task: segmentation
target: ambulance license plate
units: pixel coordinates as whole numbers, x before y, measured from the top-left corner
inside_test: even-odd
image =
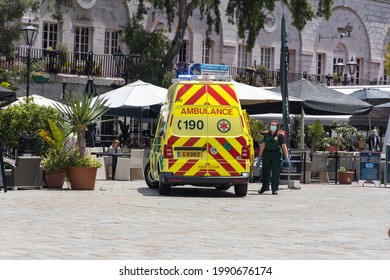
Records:
[[[179,151],[178,153],[178,157],[186,157],[199,158],[203,157],[203,152],[201,151]]]

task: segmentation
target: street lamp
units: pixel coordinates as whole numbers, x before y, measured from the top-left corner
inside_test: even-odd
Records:
[[[342,76],[345,65],[342,63],[341,59],[339,59],[337,64],[335,64],[335,68],[337,76],[341,81],[341,76]]]
[[[142,56],[140,54],[136,53],[133,53],[129,55],[131,62],[133,72],[134,71],[136,79],[138,79],[138,73],[137,69],[141,61]]]
[[[27,76],[26,93],[26,97],[29,97],[29,88],[30,78],[31,58],[31,48],[34,40],[38,32],[38,30],[31,24],[31,20],[29,20],[29,22],[27,26],[22,29],[23,36],[25,41],[26,45],[28,45],[27,54]]]
[[[335,64],[335,67],[337,75],[340,77],[342,76],[345,65],[342,63],[341,59],[339,59],[337,64]]]
[[[117,75],[119,78],[120,74],[121,66],[122,66],[125,59],[125,53],[124,55],[119,47],[118,47],[117,51],[113,54],[114,60],[116,67],[117,71]]]
[[[354,60],[352,56],[351,59],[346,65],[347,65],[348,72],[350,73],[351,79],[351,85],[355,84],[354,83],[354,75],[357,67],[357,63]]]

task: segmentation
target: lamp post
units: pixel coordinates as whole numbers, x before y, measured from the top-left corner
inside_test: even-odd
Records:
[[[122,66],[125,59],[125,53],[124,55],[119,47],[118,47],[117,51],[113,54],[114,60],[116,67],[117,71],[117,75],[119,78],[121,70],[121,66]]]
[[[330,80],[332,79],[332,75],[328,73],[325,78],[326,78],[326,82],[327,86],[330,86]]]
[[[27,26],[22,29],[23,36],[25,41],[26,45],[28,45],[27,54],[27,76],[26,93],[26,97],[29,97],[29,88],[30,78],[31,58],[31,48],[34,40],[38,32],[38,30],[31,24],[31,20],[29,20],[29,22]]]
[[[337,77],[341,79],[341,75],[342,76],[345,65],[342,63],[341,59],[339,59],[337,64],[335,64],[335,69],[336,71]]]
[[[140,54],[136,53],[133,53],[129,55],[129,57],[131,62],[132,70],[134,71],[135,75],[134,75],[137,80],[138,78],[138,73],[137,69],[141,61],[142,56]]]
[[[354,76],[357,66],[357,64],[354,60],[352,56],[351,59],[348,63],[346,63],[349,74],[350,72],[351,80],[351,85],[354,85]]]

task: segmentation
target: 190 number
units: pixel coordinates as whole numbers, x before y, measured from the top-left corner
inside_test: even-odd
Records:
[[[204,128],[204,122],[201,120],[196,121],[194,120],[189,120],[183,121],[179,120],[178,123],[178,128],[179,130],[183,129],[188,130],[192,130],[196,129],[201,130]]]

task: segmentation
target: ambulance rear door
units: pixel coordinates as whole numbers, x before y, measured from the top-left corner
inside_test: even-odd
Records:
[[[173,158],[169,160],[169,170],[175,176],[209,176],[222,177],[237,176],[246,171],[246,161],[242,157],[243,147],[247,147],[248,143],[243,135],[243,121],[240,111],[238,100],[233,86],[227,83],[206,83],[195,83],[181,84],[178,88],[175,100],[174,112],[171,116],[171,135],[168,141],[168,145],[172,147],[173,153]]]

